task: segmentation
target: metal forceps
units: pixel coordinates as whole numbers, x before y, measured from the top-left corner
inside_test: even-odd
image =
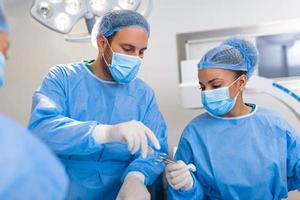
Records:
[[[169,158],[167,154],[166,153],[158,152],[160,153],[156,153],[154,160],[155,163],[160,163],[164,162],[165,164],[176,163],[176,162],[170,159]]]
[[[170,159],[169,158],[167,154],[162,152],[159,152],[155,154],[154,157],[154,163],[158,164],[163,162],[164,163],[167,165],[168,164],[172,163],[176,163],[176,162]],[[190,171],[195,172],[196,170],[196,169],[195,165],[191,164],[189,164],[187,165]]]

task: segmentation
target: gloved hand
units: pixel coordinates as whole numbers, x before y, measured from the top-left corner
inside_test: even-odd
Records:
[[[120,190],[116,199],[117,200],[150,200],[150,194],[144,184],[144,180],[145,178],[143,174],[139,172],[130,172],[126,177],[122,186]]]
[[[190,170],[194,172],[196,169],[194,165],[193,164],[189,164],[187,165],[182,161],[180,160],[175,163],[171,163],[166,166],[165,171],[167,180],[169,184],[173,188],[176,190],[180,189],[184,190],[188,190],[192,188],[193,186],[193,179],[191,175]]]
[[[134,120],[130,121],[114,125],[97,125],[93,132],[93,136],[96,142],[96,143],[100,144],[112,142],[116,142],[127,143],[129,151],[133,154],[137,152],[141,148],[141,154],[143,158],[146,158],[148,150],[148,138],[157,150],[161,148],[158,140],[152,131],[141,122]]]

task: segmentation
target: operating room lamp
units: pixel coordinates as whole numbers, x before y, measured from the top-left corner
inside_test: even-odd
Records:
[[[153,0],[34,0],[33,4],[30,11],[31,16],[40,23],[50,29],[59,33],[64,34],[67,41],[76,42],[83,42],[90,41],[90,35],[97,16],[100,17],[109,10],[124,9],[134,10],[140,13],[146,17],[150,14],[153,4]],[[87,28],[87,32],[78,34],[71,34],[72,28],[84,17]]]

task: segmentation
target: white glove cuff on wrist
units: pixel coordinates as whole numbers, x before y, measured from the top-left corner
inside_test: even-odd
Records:
[[[133,177],[137,178],[138,179],[144,184],[145,178],[144,174],[140,172],[136,171],[132,171],[128,173],[124,181],[128,178]]]
[[[97,144],[104,144],[109,142],[107,135],[108,129],[111,126],[109,125],[104,125],[100,124],[102,125],[97,125],[94,130],[92,134],[92,135],[94,139]]]

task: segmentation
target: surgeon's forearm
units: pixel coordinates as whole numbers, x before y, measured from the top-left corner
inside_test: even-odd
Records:
[[[138,171],[133,171],[129,172],[126,176],[124,180],[126,180],[126,178],[132,177],[136,177],[138,179],[144,184],[145,180],[145,175],[142,173]]]
[[[143,174],[145,178],[144,183],[147,187],[147,185],[151,185],[163,171],[164,169],[164,164],[162,163],[154,163],[154,160],[153,155],[149,155],[147,159],[138,158],[135,160],[128,166],[123,175],[122,180],[124,180],[127,175],[131,172],[139,172]]]
[[[94,129],[92,133],[92,135],[94,139],[97,144],[104,144],[110,142],[108,135],[108,130],[110,126],[111,125],[104,125],[100,124],[102,125],[97,125]]]
[[[31,120],[28,129],[31,131],[44,141],[55,153],[63,155],[71,155],[69,154],[78,155],[85,155],[98,151],[101,145],[96,144],[92,136],[92,132],[97,124],[97,122],[93,121],[82,122],[69,118],[62,116],[55,116],[57,117],[48,118],[44,117],[44,119],[40,118],[36,120]]]

